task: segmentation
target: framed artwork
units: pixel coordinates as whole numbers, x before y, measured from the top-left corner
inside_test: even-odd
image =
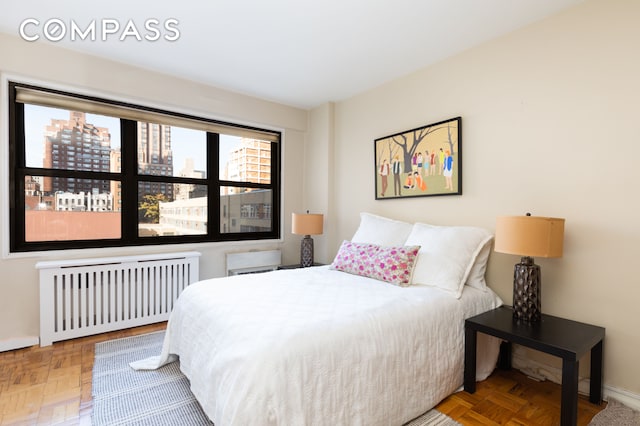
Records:
[[[451,119],[380,138],[374,141],[375,157],[375,200],[444,195],[462,195],[462,183],[461,116]]]

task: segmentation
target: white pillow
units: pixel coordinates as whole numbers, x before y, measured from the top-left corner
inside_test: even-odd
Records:
[[[417,245],[421,246],[413,273],[412,284],[421,284],[435,286],[452,293],[457,299],[461,296],[464,285],[478,255],[488,241],[492,240],[492,235],[484,229],[474,227],[452,226],[435,226],[416,222],[404,245]]]
[[[486,292],[487,288],[485,277],[487,265],[491,250],[493,238],[490,238],[480,250],[468,276],[465,284]]]
[[[374,244],[382,246],[404,246],[407,238],[412,231],[413,225],[409,223],[387,218],[369,213],[362,212],[360,225],[352,237],[351,241],[357,243],[363,243]]]

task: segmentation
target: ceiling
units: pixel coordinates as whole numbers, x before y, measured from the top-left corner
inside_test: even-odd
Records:
[[[340,101],[517,29],[579,3],[584,0],[216,0],[158,0],[154,1],[112,0],[106,2],[31,0],[20,0],[1,10],[0,32],[21,37],[19,27],[24,23],[24,37],[39,37],[38,41],[80,51],[245,94],[301,108],[311,108],[330,101]],[[75,40],[70,39],[74,23],[78,29]],[[95,22],[95,33],[87,32]]]

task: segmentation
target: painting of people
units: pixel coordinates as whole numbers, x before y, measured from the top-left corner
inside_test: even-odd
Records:
[[[375,199],[389,199],[422,196],[447,195],[462,195],[461,116],[377,139],[374,141],[376,178]]]

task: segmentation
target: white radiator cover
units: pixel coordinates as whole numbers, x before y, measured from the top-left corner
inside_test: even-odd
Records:
[[[242,252],[226,253],[226,276],[252,273],[256,273],[276,270],[281,264],[281,250],[265,250]]]
[[[199,280],[199,252],[180,252],[174,253],[40,262],[36,264],[40,277],[40,346],[47,346],[58,341],[164,321],[168,320],[171,310],[180,293],[189,285]]]

